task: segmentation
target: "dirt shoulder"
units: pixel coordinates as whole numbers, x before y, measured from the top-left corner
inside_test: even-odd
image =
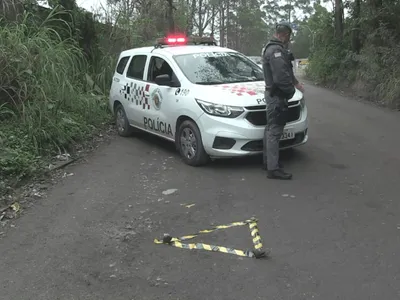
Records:
[[[86,141],[73,145],[69,152],[60,153],[47,159],[47,168],[40,170],[34,176],[20,180],[16,178],[9,178],[0,180],[0,221],[4,226],[7,221],[15,218],[20,215],[21,211],[25,208],[31,206],[34,201],[46,197],[48,189],[62,179],[67,177],[74,176],[74,174],[66,170],[66,166],[82,163],[92,153],[103,144],[109,142],[111,138],[115,136],[114,125],[109,123],[99,130],[98,130]]]

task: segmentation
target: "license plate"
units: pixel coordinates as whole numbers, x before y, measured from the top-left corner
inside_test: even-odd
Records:
[[[295,136],[294,132],[290,131],[284,131],[284,132],[281,137],[281,140],[287,140],[295,138]]]

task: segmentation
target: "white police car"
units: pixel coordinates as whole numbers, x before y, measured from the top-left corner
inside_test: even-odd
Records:
[[[266,106],[264,96],[264,81],[262,71],[254,62],[239,52],[226,48],[216,46],[213,39],[202,38],[170,37],[157,40],[156,46],[131,49],[121,53],[115,72],[109,98],[110,107],[115,116],[119,136],[129,136],[137,129],[143,130],[175,143],[185,163],[195,166],[206,163],[210,157],[215,158],[243,156],[262,152],[264,130],[266,123]],[[281,139],[281,149],[289,148],[306,143],[308,136],[307,108],[302,93],[297,90],[293,98],[289,100],[290,118]]]
[[[260,56],[248,56],[248,58],[252,60],[254,62],[261,68],[262,68],[262,57]]]

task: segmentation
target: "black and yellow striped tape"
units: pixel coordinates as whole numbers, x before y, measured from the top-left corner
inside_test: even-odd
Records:
[[[244,257],[251,257],[260,258],[269,255],[269,251],[268,253],[262,249],[262,245],[261,238],[258,231],[257,219],[253,218],[242,222],[235,222],[225,225],[219,225],[214,227],[210,229],[202,230],[194,234],[184,236],[177,238],[172,237],[166,233],[162,240],[155,239],[153,243],[160,244],[167,244],[171,246],[179,248],[192,250],[193,249],[199,249],[216,252],[220,252],[225,253],[232,254]],[[215,231],[229,228],[239,226],[243,226],[245,225],[249,225],[250,230],[254,247],[253,251],[249,250],[245,251],[226,247],[222,246],[218,246],[201,243],[183,243],[181,242],[192,239],[202,234],[210,233]]]

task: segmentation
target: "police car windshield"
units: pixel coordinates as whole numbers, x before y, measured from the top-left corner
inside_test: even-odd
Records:
[[[239,53],[233,52],[202,52],[204,53],[199,53],[179,55],[173,56],[176,62],[185,75],[192,83],[208,85],[228,83],[260,81],[264,80],[262,71],[255,63],[245,56]]]

